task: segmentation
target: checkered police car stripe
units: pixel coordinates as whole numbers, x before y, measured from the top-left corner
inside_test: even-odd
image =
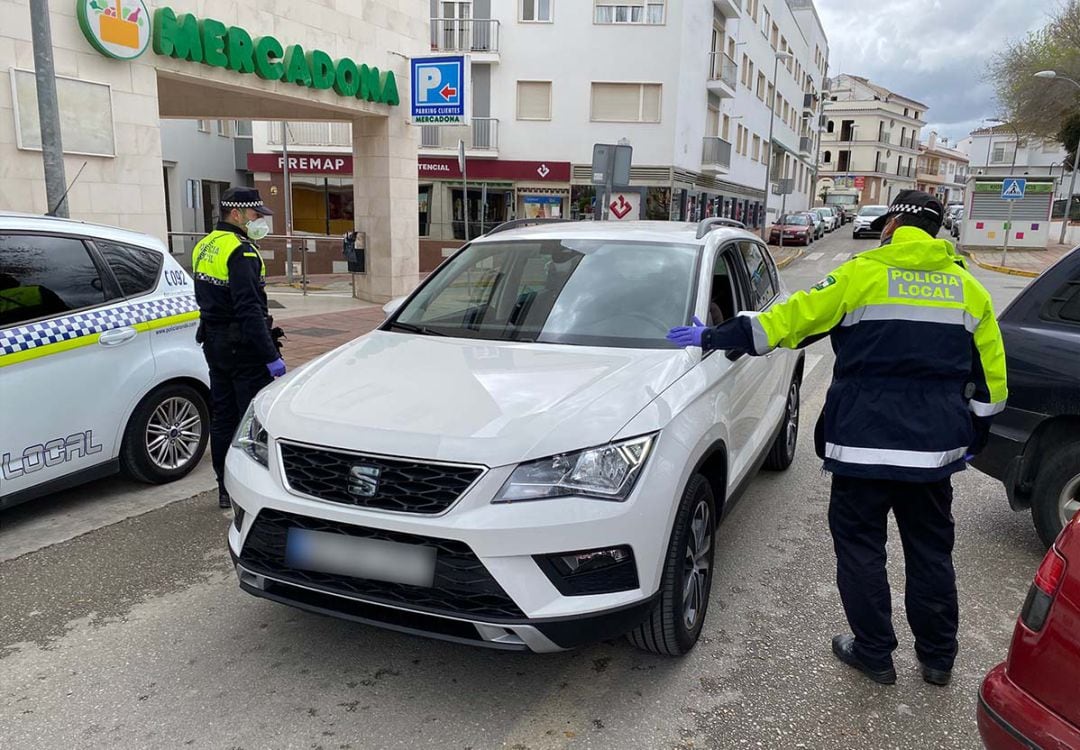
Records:
[[[54,319],[32,323],[14,328],[0,330],[0,366],[95,342],[102,332],[128,326],[145,331],[197,318],[198,310],[194,294],[120,304],[107,309],[86,311]]]

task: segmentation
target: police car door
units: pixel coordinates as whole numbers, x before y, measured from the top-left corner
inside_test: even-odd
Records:
[[[0,234],[0,300],[8,300],[0,304],[0,379],[3,418],[0,422],[0,498],[53,481],[90,479],[115,467],[126,417],[153,379],[154,366],[149,337],[139,333],[130,317],[132,302],[124,299],[116,278],[93,243],[77,236],[9,232]]]
[[[731,468],[728,485],[735,486],[746,475],[759,451],[754,437],[764,412],[765,397],[761,391],[762,381],[767,378],[768,364],[765,359],[721,351],[706,353],[701,364],[709,384],[708,398],[714,424],[726,426],[726,442]],[[752,309],[752,298],[744,272],[738,243],[729,243],[717,249],[711,259],[706,257],[706,267],[713,268],[708,294],[699,295],[697,316],[709,325],[715,325],[730,319],[741,310]]]

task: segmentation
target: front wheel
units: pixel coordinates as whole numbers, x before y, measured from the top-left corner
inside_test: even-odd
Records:
[[[682,496],[670,540],[657,600],[646,620],[626,636],[635,647],[661,655],[680,656],[690,651],[699,639],[708,607],[713,572],[715,521],[715,501],[711,487],[704,476],[695,473],[691,478]]]
[[[162,484],[180,479],[194,469],[204,455],[209,433],[209,410],[203,394],[188,384],[173,383],[162,386],[149,394],[136,407],[125,430],[120,456],[123,471],[136,480],[151,484]]]
[[[800,402],[800,381],[796,378],[791,382],[788,393],[782,427],[771,448],[763,466],[767,471],[783,471],[790,467],[794,459],[798,434]]]
[[[1072,443],[1061,447],[1045,459],[1039,469],[1033,490],[1031,512],[1034,525],[1042,542],[1048,547],[1053,543],[1063,528],[1080,509],[1080,443]]]

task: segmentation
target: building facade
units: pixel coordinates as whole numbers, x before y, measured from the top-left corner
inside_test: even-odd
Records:
[[[926,105],[888,90],[861,77],[842,74],[830,80],[824,107],[825,126],[821,138],[820,174],[816,196],[826,202],[836,202],[828,196],[848,198],[852,204],[887,204],[902,190],[915,188],[920,132],[925,123]]]
[[[1018,140],[1015,132],[1006,124],[974,130],[958,145],[958,149],[968,157],[971,173],[980,177],[1029,176],[1054,177],[1054,200],[1063,200],[1068,197],[1069,181],[1071,165],[1067,152],[1058,141],[1034,137],[1023,137]]]
[[[758,227],[764,220],[766,186],[771,217],[784,202],[793,210],[811,205],[821,86],[827,69],[828,43],[812,0],[717,0],[691,3],[672,0],[488,0],[456,1],[430,0],[430,54],[468,53],[471,57],[472,117],[469,127],[420,127],[417,204],[422,269],[432,267],[465,240],[503,221],[523,217],[591,217],[601,211],[591,177],[592,144],[627,142],[634,148],[629,184],[617,186],[609,202],[608,218],[697,220],[709,216],[728,216]],[[318,139],[290,141],[290,153],[318,155],[334,148]],[[280,153],[280,145],[260,136],[256,127],[255,148]],[[467,175],[462,175],[456,159],[459,139],[466,144]],[[791,194],[782,197],[774,189],[782,178],[790,179]],[[776,86],[772,77],[778,52],[791,54],[776,66]],[[770,144],[770,102],[776,107]],[[256,182],[272,178],[269,173],[255,172]],[[771,179],[766,176],[770,155],[774,158]]]
[[[926,142],[919,144],[916,176],[917,182],[917,189],[934,195],[945,205],[952,203],[962,203],[967,181],[969,160],[966,154],[956,148],[950,147],[948,141],[939,137],[935,131],[931,131]]]

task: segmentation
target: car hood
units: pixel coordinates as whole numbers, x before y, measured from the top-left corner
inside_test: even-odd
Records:
[[[692,356],[684,350],[645,350],[479,341],[376,331],[341,347],[261,394],[256,410],[270,436],[363,452],[499,466],[607,443],[634,416],[694,365]]]

